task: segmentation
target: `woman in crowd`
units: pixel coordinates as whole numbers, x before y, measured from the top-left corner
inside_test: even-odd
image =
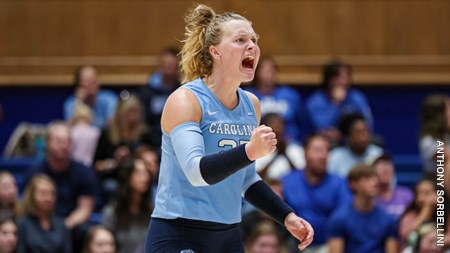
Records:
[[[119,102],[115,116],[113,120],[109,126],[102,130],[101,134],[98,141],[94,159],[94,166],[99,175],[101,182],[102,200],[107,204],[112,194],[114,194],[118,186],[118,173],[117,169],[122,162],[131,158],[135,149],[142,144],[153,146],[152,137],[152,132],[148,131],[142,118],[142,107],[137,97],[128,95],[123,97],[123,99]]]
[[[438,158],[437,147],[444,148],[443,153],[444,157],[450,157],[450,97],[446,94],[434,94],[436,95],[431,95],[426,98],[422,106],[420,124],[421,124],[419,146],[425,172],[436,171],[437,160]],[[444,166],[445,180],[446,182],[450,182],[450,159],[439,159],[445,162]],[[450,183],[445,183],[445,189],[448,197],[450,195]]]
[[[83,253],[115,253],[116,251],[115,238],[111,231],[110,231],[104,227],[100,226],[94,226],[89,229],[84,242]]]
[[[18,198],[18,189],[15,178],[10,172],[4,171],[0,171],[0,219],[3,219],[11,217],[13,218],[17,217],[20,211],[20,204]]]
[[[257,224],[254,229],[251,233],[246,243],[246,253],[286,253],[287,249],[283,247],[283,242],[279,233],[279,231],[273,222],[264,221]]]
[[[414,194],[415,196],[413,203],[407,208],[400,220],[399,231],[400,249],[404,249],[406,246],[408,241],[423,224],[430,222],[435,222],[437,219],[437,212],[438,204],[437,206],[438,191],[436,178],[436,174],[428,174],[420,180],[416,185]],[[448,220],[450,216],[447,206],[445,210],[444,218],[446,221],[443,227],[445,229],[446,237],[445,243],[446,247],[450,247],[450,224]]]
[[[150,188],[151,179],[150,174],[142,160],[137,159],[124,162],[119,169],[121,174],[120,179],[121,183],[118,190],[116,199],[104,208],[102,224],[114,233],[117,239],[118,253],[134,253],[143,252],[146,233],[152,209],[151,202],[151,186]]]
[[[19,241],[17,253],[39,253],[43,252],[48,253],[72,253],[72,240],[70,231],[66,227],[63,219],[54,215],[54,209],[56,198],[56,193],[55,184],[52,179],[45,175],[41,174],[37,174],[32,179],[25,189],[24,200],[24,216],[18,220]]]
[[[12,218],[3,218],[1,219],[0,220],[0,253],[15,253],[16,251],[17,239],[18,239],[17,232],[17,228],[16,224]]]

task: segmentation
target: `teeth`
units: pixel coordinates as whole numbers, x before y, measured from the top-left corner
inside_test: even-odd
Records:
[[[249,56],[244,58],[245,59],[253,60],[255,58],[253,56]]]

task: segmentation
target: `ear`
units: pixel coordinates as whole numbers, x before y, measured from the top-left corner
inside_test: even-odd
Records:
[[[218,59],[220,58],[220,54],[218,50],[218,48],[213,45],[211,45],[209,49],[209,51],[211,55],[213,58],[214,59]]]

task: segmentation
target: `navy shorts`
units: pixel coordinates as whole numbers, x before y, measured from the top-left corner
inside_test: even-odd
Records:
[[[152,218],[149,227],[146,240],[146,253],[235,253],[245,253],[240,230],[238,224],[231,224],[231,225],[212,222],[201,221],[177,218],[173,220],[165,219]]]

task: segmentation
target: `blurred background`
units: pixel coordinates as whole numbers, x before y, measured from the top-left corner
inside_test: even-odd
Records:
[[[428,93],[442,91],[449,93],[450,77],[450,2],[445,0],[364,0],[322,0],[318,1],[308,0],[256,0],[242,1],[225,0],[209,2],[217,10],[235,11],[244,15],[253,21],[255,31],[261,35],[259,42],[263,55],[271,55],[279,66],[279,81],[294,86],[305,97],[320,83],[322,66],[331,59],[339,58],[353,66],[353,84],[364,91],[372,108],[375,120],[374,131],[385,136],[387,145],[394,153],[404,155],[417,155],[418,117],[420,103]],[[0,123],[0,150],[4,149],[10,134],[19,122],[44,123],[56,118],[62,118],[62,102],[72,92],[73,72],[80,65],[89,64],[98,67],[102,85],[117,90],[134,88],[145,84],[149,76],[157,67],[159,53],[168,46],[180,47],[184,29],[184,15],[194,2],[179,0],[154,1],[132,0],[86,0],[36,1],[0,1],[0,97],[4,113],[3,119]]]
[[[213,7],[217,12],[232,11],[243,15],[252,21],[255,31],[260,35],[259,44],[262,56],[270,56],[274,63],[273,78],[277,86],[287,87],[299,96],[298,104],[289,110],[306,112],[300,115],[299,132],[295,137],[289,136],[286,141],[303,145],[305,136],[325,129],[318,126],[311,115],[323,113],[314,110],[312,96],[325,87],[326,65],[333,61],[339,61],[347,72],[344,95],[350,93],[349,87],[358,91],[365,104],[353,104],[367,121],[371,141],[388,153],[397,174],[392,181],[412,189],[427,169],[425,164],[435,157],[420,149],[422,138],[428,136],[424,127],[424,102],[430,95],[441,94],[447,106],[437,118],[447,118],[443,135],[429,133],[434,139],[449,138],[450,118],[450,0],[218,0],[204,3]],[[164,80],[165,57],[181,49],[185,23],[183,17],[196,1],[175,0],[0,0],[0,155],[0,168],[12,172],[16,179],[21,193],[24,188],[29,168],[47,156],[45,129],[48,123],[55,120],[64,120],[74,125],[74,120],[67,110],[69,100],[79,96],[76,75],[78,67],[86,65],[94,66],[95,83],[115,101],[112,110],[103,123],[95,124],[96,108],[87,121],[97,128],[86,166],[94,168],[98,178],[104,179],[103,166],[109,162],[118,168],[123,157],[131,156],[131,148],[121,155],[116,153],[118,145],[108,154],[99,154],[99,149],[109,123],[119,120],[119,105],[135,94],[141,103],[142,120],[154,133],[158,127],[158,113],[149,115],[148,107],[157,92],[155,84]],[[346,131],[335,121],[331,127],[338,130],[338,137],[328,135],[331,146],[346,145]],[[148,144],[155,156],[159,155],[158,133],[147,138],[147,142],[141,140],[132,144]],[[107,202],[102,195],[97,201],[94,213],[100,215],[101,209]],[[302,154],[299,163],[289,161],[289,166],[297,168],[306,165]],[[106,181],[102,185],[102,194],[116,188]],[[157,101],[163,105],[174,86],[160,93],[167,97]],[[91,222],[101,223],[102,216],[92,216]],[[255,84],[243,84],[265,94]],[[381,154],[378,153],[365,162],[370,163]],[[153,182],[158,175],[149,169]],[[340,70],[330,77],[339,76]]]

